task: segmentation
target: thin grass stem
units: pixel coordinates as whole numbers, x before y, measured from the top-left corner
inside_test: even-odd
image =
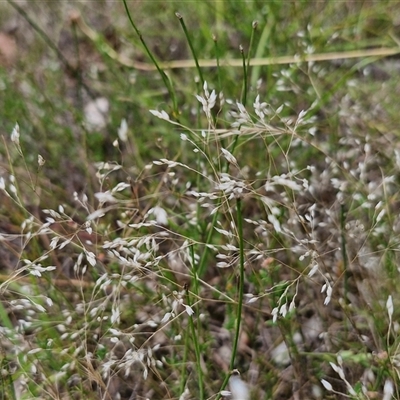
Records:
[[[192,335],[192,339],[196,356],[197,372],[198,378],[199,396],[199,400],[204,400],[205,397],[204,394],[203,369],[202,368],[200,347],[198,339],[198,333],[196,331],[192,315],[189,315],[189,322],[190,328]],[[186,287],[186,296],[187,306],[191,306],[189,291]]]
[[[217,72],[218,86],[218,92],[221,92],[222,90],[221,75],[220,66],[219,53],[218,40],[216,36],[217,35],[213,35],[214,47],[215,51],[216,63]]]
[[[240,45],[240,52],[242,57],[243,75],[243,82],[241,99],[241,103],[242,103],[244,107],[246,107],[247,97],[247,70],[246,59],[244,54],[244,50],[242,45]]]
[[[217,400],[221,398],[221,393],[225,388],[229,380],[230,375],[234,368],[235,364],[238,346],[240,335],[242,314],[244,293],[244,273],[245,265],[244,248],[243,225],[242,206],[242,202],[239,197],[236,202],[237,228],[238,237],[239,241],[239,274],[238,297],[238,301],[236,315],[235,337],[234,337],[231,356],[230,363],[230,371],[226,375],[222,385],[220,391],[217,396]]]
[[[185,23],[183,18],[181,14],[177,12],[175,15],[177,16],[181,25],[185,35],[190,48],[195,62],[196,66],[201,82],[202,86],[204,85],[204,80],[202,72],[199,64],[198,59],[191,40]]]
[[[162,69],[147,45],[141,33],[134,22],[131,16],[126,0],[122,0],[125,8],[126,13],[131,24],[139,38],[146,52],[155,66],[161,77],[170,95],[173,102],[173,107],[174,117],[178,119],[179,114],[178,109],[176,97],[171,81],[166,74]]]
[[[187,366],[186,364],[187,362],[189,350],[190,334],[188,329],[184,330],[185,334],[185,342],[183,355],[182,360],[182,364],[180,380],[180,395],[184,392],[186,384]]]
[[[341,244],[342,256],[344,275],[344,296],[345,300],[347,298],[348,288],[348,282],[349,278],[348,265],[347,246],[345,233],[345,229],[346,215],[345,206],[341,203],[340,210],[340,220],[341,240]]]
[[[252,29],[251,34],[249,48],[247,56],[246,75],[246,80],[248,83],[249,79],[249,73],[251,57],[252,49],[254,41],[255,32],[257,28],[258,24],[258,22],[257,21],[253,21],[252,25]]]
[[[214,213],[210,228],[209,229],[207,235],[204,249],[199,263],[198,271],[198,275],[201,279],[203,277],[206,271],[206,265],[208,258],[209,249],[207,246],[207,244],[211,243],[214,232],[214,228],[216,225],[217,220],[219,215],[219,211],[218,211]],[[221,201],[219,201],[217,205],[218,210],[221,204]]]
[[[230,369],[233,370],[234,369],[236,356],[240,334],[242,311],[243,304],[244,286],[244,270],[245,266],[244,251],[244,245],[242,215],[242,202],[239,197],[236,202],[237,207],[237,225],[239,244],[239,276],[238,301],[236,323],[236,327],[235,336],[233,344],[232,352],[230,364]]]

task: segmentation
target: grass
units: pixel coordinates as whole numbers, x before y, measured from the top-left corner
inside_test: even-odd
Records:
[[[8,399],[285,399],[399,399],[398,271],[399,225],[398,73],[398,5],[394,2],[241,2],[223,1],[185,2],[108,2],[69,4],[31,2],[26,9],[10,0],[0,5],[0,23],[16,41],[20,55],[0,68],[2,139],[0,147],[0,332],[1,398]],[[14,31],[9,27],[12,20],[19,28]]]

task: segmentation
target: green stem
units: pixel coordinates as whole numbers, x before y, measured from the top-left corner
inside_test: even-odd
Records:
[[[192,281],[193,279],[194,287],[193,291],[197,297],[199,293],[199,284],[198,277],[197,273],[195,269],[193,269],[194,273],[193,274]],[[190,254],[192,261],[192,266],[194,266],[196,261],[195,262],[195,257],[194,248],[192,244],[190,247]]]
[[[251,36],[250,40],[249,49],[247,56],[247,62],[246,75],[246,79],[247,83],[249,79],[248,73],[249,74],[251,56],[253,43],[254,41],[255,32],[258,25],[258,23],[257,21],[253,21],[252,26]]]
[[[237,349],[239,340],[241,324],[242,310],[243,306],[244,286],[244,270],[245,266],[244,255],[244,241],[243,234],[242,211],[242,202],[240,198],[238,198],[236,204],[237,202],[237,225],[239,240],[239,287],[238,300],[237,313],[236,328],[235,337],[233,345],[232,353],[230,365],[230,369],[233,370],[236,357]]]
[[[141,33],[136,26],[131,16],[129,9],[127,5],[126,0],[122,0],[129,20],[131,24],[138,36],[144,48],[160,75],[170,95],[173,102],[174,117],[178,119],[179,114],[178,110],[176,97],[170,80],[164,71],[162,70],[157,61],[148,47]]]
[[[187,29],[182,16],[178,11],[175,15],[177,16],[184,32],[188,43],[192,53],[196,66],[202,85],[203,87],[204,83],[204,80],[200,66],[198,62],[198,59],[191,40]]]
[[[242,46],[240,46],[240,50],[242,57],[243,69],[244,73],[243,86],[242,91],[241,102],[244,107],[246,106],[247,98],[247,88],[248,82],[246,60],[244,55],[244,51]],[[240,135],[236,135],[233,142],[231,150],[231,153],[234,154],[238,142],[239,136]],[[226,171],[224,172],[227,172],[229,168],[229,163],[227,163],[226,166]]]
[[[199,297],[200,285],[198,277],[198,274],[195,268],[193,268],[192,267],[193,272],[192,277],[192,281],[193,291],[194,295],[198,298]],[[192,261],[192,266],[194,267],[196,264],[196,262],[194,250],[194,246],[193,243],[190,247],[190,254]],[[201,337],[202,326],[200,318],[197,318],[197,337]],[[200,310],[198,305],[197,303],[195,312],[197,316],[198,315],[200,314]]]
[[[213,218],[211,222],[211,225],[208,231],[205,243],[206,244],[202,253],[202,254],[197,272],[200,278],[204,276],[206,268],[209,249],[206,245],[211,243],[214,232],[214,228],[216,225],[216,223],[220,213],[218,211],[214,213]],[[218,210],[221,205],[221,199],[220,199],[217,205]]]
[[[218,86],[218,91],[220,92],[222,91],[221,76],[220,66],[219,55],[219,51],[217,38],[214,34],[213,37],[213,38],[215,50],[215,54],[217,66],[217,70]]]
[[[182,368],[180,376],[181,383],[180,386],[180,395],[184,392],[186,384],[187,367],[186,363],[187,363],[189,349],[189,345],[190,335],[188,330],[184,330],[185,332],[185,343],[183,356],[182,361]]]
[[[247,72],[246,59],[244,54],[244,50],[242,46],[240,44],[240,50],[242,58],[243,66],[243,86],[242,90],[241,103],[244,105],[242,106],[246,106],[247,96]]]
[[[346,246],[345,227],[345,220],[346,216],[345,207],[342,203],[340,209],[340,220],[341,238],[342,258],[343,258],[344,280],[344,289],[345,299],[347,298],[348,286],[348,280],[349,276],[348,275],[348,262]]]
[[[245,265],[244,246],[243,229],[242,206],[242,202],[239,197],[237,200],[237,226],[239,242],[239,287],[237,311],[236,323],[235,336],[233,343],[231,358],[230,363],[230,371],[226,375],[222,385],[220,391],[217,396],[216,400],[219,400],[221,396],[221,391],[224,390],[229,380],[230,375],[235,366],[235,363],[237,352],[240,334],[242,313],[243,306],[244,290],[244,279]]]
[[[197,370],[198,377],[199,393],[199,400],[204,400],[204,392],[203,373],[201,359],[201,354],[200,347],[198,339],[198,335],[196,332],[192,314],[189,317],[189,323],[196,356]],[[189,292],[186,288],[186,301],[188,306],[191,306]]]

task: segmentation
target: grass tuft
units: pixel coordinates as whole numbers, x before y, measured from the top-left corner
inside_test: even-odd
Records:
[[[64,5],[31,1],[28,9],[10,0],[0,5],[0,118],[3,122],[0,159],[0,394],[9,399],[269,399],[399,398],[399,218],[398,73],[398,6],[392,2],[335,2],[300,4],[289,2],[180,2],[178,14],[176,1],[77,3],[72,10]],[[4,44],[18,48],[7,54]]]

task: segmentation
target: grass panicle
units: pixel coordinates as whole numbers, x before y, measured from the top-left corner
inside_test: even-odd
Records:
[[[394,2],[322,2],[299,5],[292,2],[180,2],[178,15],[175,2],[104,2],[75,4],[73,10],[60,3],[31,1],[26,9],[10,0],[0,4],[0,119],[3,123],[0,161],[0,393],[7,399],[223,399],[239,400],[289,398],[321,400],[331,398],[372,399],[399,398],[398,276],[400,233],[398,95],[396,23],[400,9]]]

